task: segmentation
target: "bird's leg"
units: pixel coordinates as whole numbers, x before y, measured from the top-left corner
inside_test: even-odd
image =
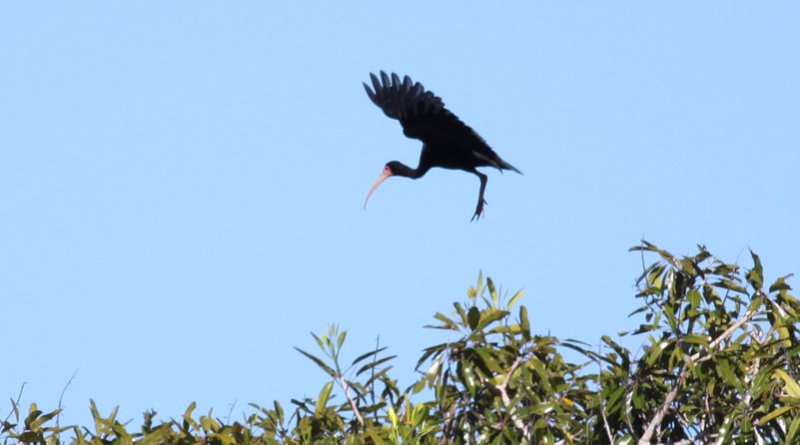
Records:
[[[475,170],[472,171],[479,177],[480,181],[480,189],[479,194],[478,201],[475,213],[471,220],[473,221],[478,219],[482,216],[484,205],[487,203],[484,199],[484,193],[488,178],[487,176]]]

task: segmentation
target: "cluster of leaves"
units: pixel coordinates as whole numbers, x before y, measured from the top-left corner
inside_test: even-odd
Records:
[[[467,302],[455,303],[451,314],[436,313],[433,328],[446,331],[454,340],[426,348],[417,365],[420,379],[402,390],[390,375],[392,358],[383,346],[362,354],[345,366],[342,355],[347,333],[332,325],[324,335],[313,335],[322,356],[297,349],[331,378],[313,399],[293,400],[290,411],[275,401],[270,408],[253,404],[254,412],[230,424],[208,414],[195,419],[193,403],[179,420],[155,422],[155,412],[145,413],[141,431],[131,432],[116,419],[116,410],[104,418],[92,403],[94,429],[58,426],[58,410],[45,414],[33,405],[23,420],[16,402],[0,433],[4,445],[16,443],[58,445],[70,432],[72,444],[206,444],[210,445],[412,443],[426,444],[585,443],[796,443],[800,426],[800,395],[797,323],[800,316],[800,302],[790,295],[786,277],[779,278],[765,290],[761,259],[752,253],[753,267],[747,270],[717,260],[701,245],[694,256],[678,257],[647,242],[632,249],[658,256],[638,280],[641,307],[632,313],[644,321],[635,331],[620,334],[641,336],[643,344],[636,356],[609,336],[603,336],[601,350],[579,341],[533,334],[525,305],[516,306],[523,292],[505,298],[488,278],[469,289]],[[564,357],[568,349],[578,360],[573,364]]]
[[[646,335],[643,353],[636,361],[631,360],[631,353],[606,336],[602,339],[615,353],[597,357],[606,365],[598,378],[604,425],[609,437],[673,443],[797,443],[800,423],[800,387],[796,380],[800,371],[799,343],[796,328],[800,315],[800,302],[789,294],[788,276],[779,278],[765,291],[762,264],[759,257],[751,252],[753,267],[743,272],[738,265],[727,264],[713,257],[704,246],[699,246],[697,254],[680,258],[647,242],[632,249],[659,254],[661,259],[646,268],[638,280],[640,291],[637,295],[645,304],[632,314],[643,313],[645,322],[631,334]]]

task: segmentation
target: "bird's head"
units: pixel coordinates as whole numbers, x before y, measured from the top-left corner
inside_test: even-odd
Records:
[[[372,194],[383,181],[389,177],[407,169],[404,165],[397,161],[391,161],[385,165],[380,175],[368,193],[364,204],[364,208],[366,208],[369,199]]]

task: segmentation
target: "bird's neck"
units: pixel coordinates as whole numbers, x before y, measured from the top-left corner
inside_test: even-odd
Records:
[[[421,166],[416,169],[414,169],[403,164],[398,164],[400,165],[395,166],[392,172],[394,175],[416,179],[421,177],[427,172],[428,168]]]

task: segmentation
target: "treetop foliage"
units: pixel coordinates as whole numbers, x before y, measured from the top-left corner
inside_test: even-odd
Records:
[[[632,249],[654,259],[637,280],[639,308],[630,314],[639,324],[618,335],[641,338],[641,348],[633,354],[610,336],[602,336],[599,345],[534,333],[525,306],[517,304],[524,293],[501,294],[491,279],[480,276],[464,302],[455,302],[451,311],[435,314],[432,328],[452,332],[458,339],[425,348],[417,364],[418,379],[405,389],[391,375],[393,357],[384,346],[362,353],[347,364],[342,355],[348,333],[333,325],[323,334],[311,334],[322,354],[296,349],[330,377],[314,398],[291,400],[291,406],[251,404],[253,412],[236,421],[223,421],[210,413],[196,417],[193,402],[181,418],[156,422],[154,412],[146,412],[141,426],[134,430],[118,420],[116,408],[106,417],[91,403],[94,426],[59,426],[59,409],[44,414],[34,403],[24,415],[17,400],[2,425],[0,436],[5,444],[116,444],[163,445],[360,444],[441,444],[726,443],[797,443],[800,426],[800,364],[797,328],[800,304],[791,294],[787,275],[765,287],[762,260],[751,251],[752,266],[748,269],[716,259],[703,245],[692,256],[676,256],[645,241]]]

